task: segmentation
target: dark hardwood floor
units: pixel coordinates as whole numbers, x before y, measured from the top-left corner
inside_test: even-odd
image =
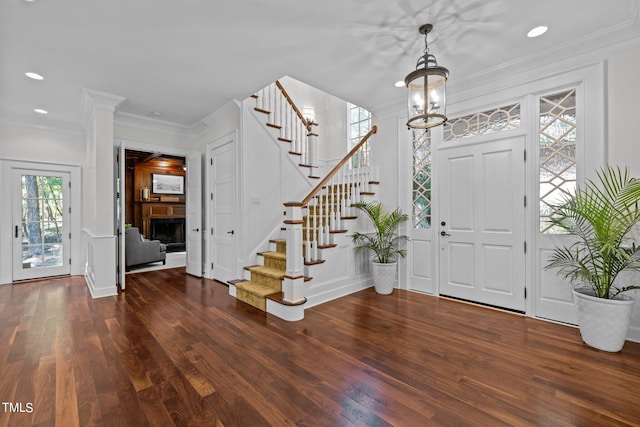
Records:
[[[127,290],[115,297],[92,299],[82,277],[72,277],[0,287],[0,401],[0,426],[175,426],[282,426],[287,425],[310,426],[488,426],[511,425],[569,426],[640,425],[640,344],[627,342],[621,353],[611,354],[592,350],[583,344],[576,329],[468,304],[397,290],[390,296],[379,296],[371,289],[307,310],[303,322],[287,323],[230,298],[226,285],[185,275],[183,268],[127,275]]]

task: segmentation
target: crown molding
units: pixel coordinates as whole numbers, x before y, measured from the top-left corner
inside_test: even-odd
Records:
[[[19,127],[43,130],[43,131],[61,133],[71,135],[84,135],[85,133],[78,123],[71,122],[57,121],[41,117],[33,117],[30,115],[12,115],[3,113],[0,121],[0,125],[15,126]]]
[[[175,135],[187,138],[195,138],[205,130],[206,125],[200,122],[197,123],[192,126],[188,126],[173,122],[122,112],[116,112],[114,116],[114,122],[116,125],[125,126],[133,128],[164,133],[170,135]]]
[[[127,98],[85,88],[83,88],[81,96],[80,117],[80,122],[83,129],[86,129],[93,109],[97,106],[107,109],[109,111],[114,112],[118,105],[123,102]]]

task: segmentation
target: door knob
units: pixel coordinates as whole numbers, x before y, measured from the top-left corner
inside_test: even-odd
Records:
[[[232,231],[228,231],[227,234],[229,234],[233,235],[234,234],[234,230],[230,230]]]
[[[445,232],[446,231],[442,231],[441,230],[440,235],[444,237],[445,236],[450,236],[450,234]]]

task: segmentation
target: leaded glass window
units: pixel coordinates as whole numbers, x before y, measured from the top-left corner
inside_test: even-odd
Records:
[[[519,128],[521,120],[521,112],[520,103],[514,104],[485,111],[453,119],[446,123],[443,130],[443,141],[448,141],[482,135],[495,133]]]
[[[348,104],[350,132],[349,137],[349,149],[350,149],[359,143],[362,139],[371,129],[371,114],[368,110],[353,104]],[[369,141],[367,141],[356,154],[355,153],[350,162],[350,167],[355,168],[369,166],[370,162],[370,150]]]
[[[571,195],[576,187],[576,89],[566,91],[548,96],[540,97],[539,105],[540,109],[539,118],[539,164],[540,208],[540,232],[545,233],[557,233],[549,223],[549,219],[553,213],[553,206],[562,202],[566,196]]]
[[[432,162],[431,139],[430,131],[418,130],[412,130],[413,152],[413,176],[412,180],[413,184],[413,210],[412,215],[413,227],[417,229],[427,229],[431,228],[431,192]]]

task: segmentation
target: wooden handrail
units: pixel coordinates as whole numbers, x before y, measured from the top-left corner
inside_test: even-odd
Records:
[[[311,200],[324,186],[332,177],[336,175],[339,170],[344,166],[367,141],[371,136],[377,132],[377,126],[374,125],[372,128],[352,150],[333,168],[305,198],[301,203],[305,207]]]
[[[280,90],[287,101],[291,106],[296,113],[299,118],[302,122],[307,130],[307,131],[311,132],[311,126],[304,117],[295,104],[284,88],[278,80],[276,80],[275,84]]]

